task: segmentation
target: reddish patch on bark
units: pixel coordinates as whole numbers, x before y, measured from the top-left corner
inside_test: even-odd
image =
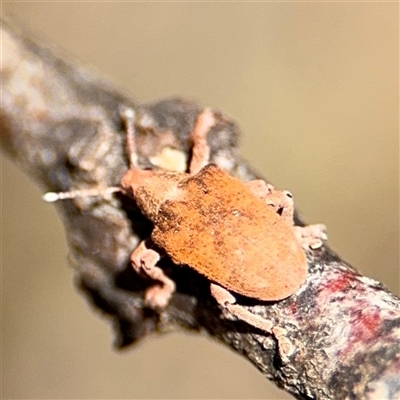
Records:
[[[347,273],[343,273],[339,275],[334,276],[336,277],[335,278],[328,281],[324,284],[323,289],[324,291],[328,292],[327,294],[339,292],[342,292],[351,285],[354,281],[354,275],[346,274]]]
[[[354,341],[354,340],[361,341],[365,343],[372,339],[376,338],[382,321],[378,310],[370,308],[361,309],[356,312],[352,320],[351,340]]]
[[[289,308],[290,311],[292,315],[296,314],[298,310],[297,304],[293,303],[292,303]]]
[[[360,348],[365,349],[368,344],[376,342],[380,334],[382,319],[378,309],[369,307],[369,309],[367,304],[361,304],[365,302],[359,302],[357,310],[353,310],[353,314],[350,321],[351,329],[347,344],[347,346],[340,352],[342,356],[348,355],[350,353],[359,352]]]

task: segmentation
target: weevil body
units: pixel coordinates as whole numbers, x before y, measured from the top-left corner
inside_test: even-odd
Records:
[[[212,281],[231,291],[260,300],[280,300],[296,292],[305,280],[307,273],[307,262],[305,254],[291,227],[271,208],[252,193],[248,186],[224,172],[214,164],[208,164],[192,177],[166,173],[154,174],[154,181],[146,180],[135,191],[135,197],[146,215],[153,220],[154,226],[151,238],[154,243],[165,250],[176,264],[187,265],[204,275]],[[150,191],[148,187],[160,188],[167,180],[171,185],[168,194],[157,206],[155,211],[154,203],[149,204],[147,195],[141,195]]]
[[[131,262],[136,271],[153,279],[156,283],[145,292],[145,303],[153,308],[161,309],[167,305],[175,289],[175,284],[157,264],[160,258],[158,248],[163,249],[177,265],[188,265],[211,280],[211,293],[219,303],[237,317],[260,329],[274,333],[280,343],[281,354],[289,355],[292,350],[281,329],[273,326],[272,322],[252,313],[246,308],[237,304],[233,292],[259,300],[274,301],[284,299],[297,291],[306,279],[308,267],[303,247],[318,248],[325,238],[323,225],[293,227],[293,201],[290,192],[276,190],[271,186],[260,180],[244,183],[221,170],[218,166],[209,163],[209,150],[206,139],[209,132],[215,124],[215,115],[208,109],[201,113],[192,134],[193,146],[189,173],[172,172],[160,170],[142,170],[136,166],[135,121],[133,110],[128,109],[122,114],[126,124],[128,149],[130,156],[131,168],[125,173],[119,188],[109,188],[88,193],[76,191],[58,194],[50,193],[45,195],[45,200],[52,201],[84,195],[99,195],[119,190],[135,199],[140,209],[155,224],[150,240],[143,241],[132,253]]]

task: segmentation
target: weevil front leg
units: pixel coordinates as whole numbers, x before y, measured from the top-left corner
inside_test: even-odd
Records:
[[[208,134],[211,129],[215,124],[215,117],[213,112],[209,109],[206,109],[198,116],[195,127],[192,132],[191,137],[193,142],[192,155],[189,170],[190,175],[193,175],[197,173],[205,166],[209,163],[210,154],[210,150],[206,139]]]
[[[279,351],[281,359],[284,363],[288,362],[288,357],[293,354],[295,348],[286,335],[286,331],[282,328],[273,326],[272,321],[262,318],[262,317],[252,313],[242,306],[237,304],[234,296],[226,289],[216,284],[211,283],[211,293],[218,303],[236,317],[241,320],[261,330],[274,335],[278,343]]]
[[[139,245],[131,254],[131,262],[135,271],[148,277],[155,281],[159,282],[148,288],[145,293],[145,302],[150,308],[157,309],[164,309],[168,304],[172,295],[175,291],[175,284],[157,264],[161,258],[159,252],[153,249],[148,247],[146,240],[143,240]]]

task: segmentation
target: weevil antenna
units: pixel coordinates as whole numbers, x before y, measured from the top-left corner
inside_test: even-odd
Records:
[[[73,190],[65,192],[48,192],[43,195],[43,200],[47,202],[55,202],[59,200],[72,199],[78,197],[98,196],[102,197],[106,197],[113,193],[119,192],[123,191],[121,187],[110,187],[106,188],[97,188],[77,190]],[[124,123],[127,136],[127,146],[130,168],[137,168],[137,159],[138,159],[136,150],[135,135],[136,131],[135,126],[135,111],[131,108],[124,108],[120,114]]]
[[[136,130],[135,127],[135,118],[136,116],[135,111],[131,108],[126,108],[121,112],[121,116],[124,120],[127,137],[127,148],[130,166],[130,168],[136,168],[138,159],[136,146],[135,139]]]
[[[65,192],[48,192],[43,195],[43,200],[47,202],[54,202],[60,200],[68,199],[72,199],[77,197],[98,196],[102,197],[106,197],[111,194],[122,191],[122,187],[110,187],[106,188],[98,188],[77,190],[73,190]]]

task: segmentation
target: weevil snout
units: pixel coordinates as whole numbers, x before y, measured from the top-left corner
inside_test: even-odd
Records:
[[[136,200],[137,204],[144,214],[152,221],[157,217],[158,211],[162,203],[176,194],[178,183],[182,181],[187,175],[183,173],[165,171],[163,170],[144,170],[137,168],[132,168],[126,172],[121,181],[121,186],[124,193]]]
[[[124,175],[121,181],[121,185],[124,192],[128,195],[133,197],[137,196],[138,189],[148,180],[154,175],[154,172],[150,170],[144,170],[136,168],[130,168]]]

